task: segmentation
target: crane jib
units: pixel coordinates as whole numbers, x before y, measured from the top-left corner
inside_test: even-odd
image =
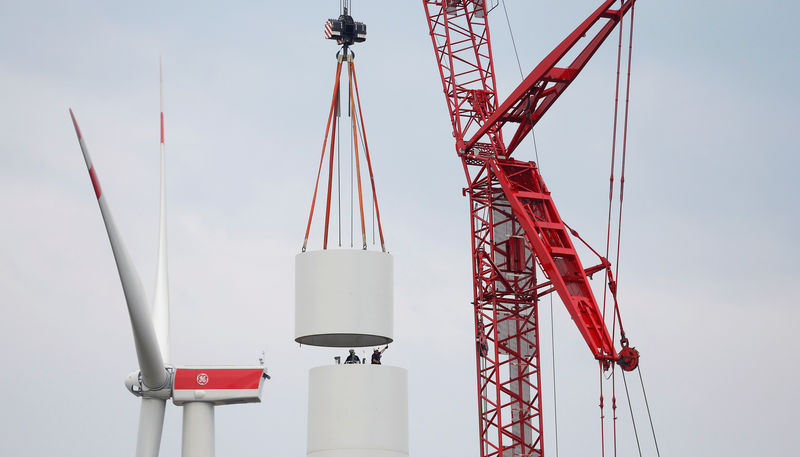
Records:
[[[624,15],[634,4],[636,0],[626,0],[617,11],[611,8],[615,1],[608,0],[590,16],[539,63],[499,107],[464,144],[465,150],[469,149],[490,131],[500,129],[508,122],[519,124],[511,141],[504,147],[506,156],[510,156],[519,144],[581,71],[620,21]],[[593,27],[599,24],[603,25],[570,64],[564,66],[564,58],[580,40],[587,36]]]
[[[458,153],[469,181],[465,193],[470,199],[474,323],[476,327],[476,362],[481,457],[516,455],[542,456],[544,452],[539,347],[538,305],[542,295],[555,290],[559,295],[595,358],[605,367],[614,362],[624,370],[636,369],[639,354],[623,337],[621,350],[617,352],[586,275],[610,268],[605,258],[601,266],[584,269],[570,238],[570,234],[540,176],[535,163],[512,160],[511,155],[574,80],[634,4],[636,0],[606,0],[535,67],[501,104],[498,100],[486,0],[422,0]],[[547,279],[539,282],[542,272]]]

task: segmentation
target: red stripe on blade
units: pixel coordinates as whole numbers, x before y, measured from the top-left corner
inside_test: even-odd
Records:
[[[80,141],[81,138],[82,140],[82,135],[77,123],[76,119],[71,109],[71,107],[69,110],[76,133]]]
[[[164,143],[164,115],[162,111],[160,116],[161,126],[161,138],[160,140],[163,145]]]
[[[89,172],[93,187],[97,198],[99,199],[101,195],[101,190],[100,185],[94,170],[93,165],[89,170]]]

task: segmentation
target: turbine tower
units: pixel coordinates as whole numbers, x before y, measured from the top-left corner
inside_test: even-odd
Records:
[[[85,141],[73,112],[69,110],[109,239],[123,289],[132,328],[139,369],[128,375],[125,384],[129,392],[142,399],[136,448],[136,457],[157,457],[159,453],[166,403],[171,398],[174,404],[183,407],[182,457],[214,457],[214,407],[220,405],[259,402],[264,380],[269,378],[263,365],[230,367],[176,367],[171,365],[169,347],[170,327],[167,264],[163,90],[161,90],[160,137],[161,162],[160,181],[160,214],[157,276],[152,306],[148,303],[137,271],[127,252],[102,190]]]

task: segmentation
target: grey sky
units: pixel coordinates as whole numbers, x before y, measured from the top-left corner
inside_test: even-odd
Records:
[[[137,366],[123,296],[104,229],[66,109],[75,109],[105,193],[150,296],[155,275],[158,190],[158,57],[163,56],[167,131],[168,211],[173,363],[247,364],[265,350],[273,380],[266,385],[262,404],[217,409],[217,456],[304,456],[307,369],[330,362],[338,352],[297,346],[293,341],[293,256],[300,251],[333,80],[335,45],[322,39],[322,23],[337,12],[337,1],[216,3],[10,2],[0,2],[0,234],[0,456],[133,455],[139,402],[124,391],[123,380]],[[639,351],[662,456],[786,456],[797,452],[800,408],[795,330],[800,314],[793,298],[798,280],[798,115],[797,5],[793,2],[672,2],[641,0],[637,5],[620,295],[626,330]],[[388,248],[395,256],[396,341],[384,355],[385,362],[409,368],[411,455],[477,456],[477,440],[467,200],[460,195],[464,183],[420,2],[355,2],[354,15],[369,25],[368,41],[354,50]],[[615,55],[612,38],[540,124],[536,132],[542,171],[564,219],[597,247],[604,243]],[[599,455],[598,368],[557,298],[554,307],[558,383],[559,455]],[[527,71],[599,3],[595,0],[556,2],[506,0],[523,66]],[[504,18],[498,9],[490,15],[500,94],[506,94],[520,81]],[[554,456],[550,343],[542,349],[547,452]],[[179,454],[180,408],[170,406],[161,455]],[[621,455],[636,455],[621,383],[618,387]],[[654,456],[638,389],[631,388],[644,450]],[[542,340],[549,343],[549,302],[544,302]],[[534,159],[530,145],[519,149],[519,159]]]

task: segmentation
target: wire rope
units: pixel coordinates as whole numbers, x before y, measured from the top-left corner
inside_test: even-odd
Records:
[[[626,94],[623,129],[622,161],[621,166],[620,189],[618,230],[615,279],[618,287],[619,281],[620,248],[621,244],[622,220],[622,214],[624,193],[625,175],[626,156],[627,150],[627,138],[629,109],[632,47],[634,28],[634,13],[635,9],[632,5],[631,10],[630,32],[629,41],[629,49],[627,67]]]
[[[628,388],[626,378],[624,371],[623,370],[622,375],[625,387],[625,390],[630,412],[631,416],[631,419],[633,427],[637,445],[638,453],[640,457],[642,457],[642,453],[635,420],[634,416]]]
[[[616,157],[616,147],[619,100],[620,73],[622,53],[622,45],[623,35],[622,18],[620,18],[616,74],[613,124],[612,131],[612,137],[611,160],[609,184],[609,194],[606,244],[605,257],[608,258],[610,250],[611,228],[614,188],[614,176]],[[608,288],[606,283],[604,287],[603,306],[603,318],[605,321],[607,292]]]
[[[354,140],[351,132],[350,151],[350,248],[354,247]],[[349,66],[348,67],[348,71],[350,71]],[[349,98],[348,101],[349,104]]]
[[[355,72],[354,63],[350,62],[350,66],[353,71],[353,82],[355,91],[360,123],[358,124],[362,133],[364,154],[367,166],[372,194],[374,212],[381,244],[381,248],[382,252],[386,252],[385,241],[382,229],[379,206],[378,205],[374,174],[372,166],[366,134],[366,130],[363,118],[363,111],[361,107],[357,78]],[[356,165],[358,171],[358,159],[356,156]],[[363,230],[363,217],[362,219],[362,232]],[[360,185],[360,177],[359,179],[359,187]],[[363,215],[363,207],[362,209],[362,217]],[[364,243],[366,246],[366,239]]]
[[[352,139],[351,137],[350,150],[350,247],[354,247],[354,179],[354,152]]]
[[[612,137],[609,184],[607,219],[607,225],[605,258],[608,259],[610,250],[611,230],[611,225],[613,210],[614,180],[614,174],[616,162],[616,151],[619,109],[620,70],[621,66],[623,34],[622,19],[620,17],[617,59],[616,68],[615,89],[612,132]],[[611,375],[612,405],[612,437],[614,456],[616,457],[617,453],[617,439],[616,392],[616,384],[615,367],[613,367]],[[604,281],[603,294],[602,317],[604,323],[606,320],[607,300],[609,287],[608,282]],[[615,310],[615,315],[612,319],[612,343],[615,337],[616,321],[616,307]],[[604,419],[601,412],[601,423]],[[603,393],[601,384],[601,398]],[[601,433],[603,429],[603,424],[601,424]],[[603,444],[603,453],[606,447]]]
[[[616,402],[616,365],[612,364],[611,384],[612,386],[612,415],[613,441],[614,457],[617,457],[617,425]],[[612,334],[611,339],[613,343],[615,337],[617,318],[622,319],[619,315],[619,309],[617,305],[616,292],[614,292],[614,301],[615,305],[614,310],[614,314],[612,317]],[[621,332],[623,332],[621,323],[620,319],[620,324]],[[603,319],[605,322],[605,315]]]
[[[342,248],[342,226],[341,217],[342,213],[341,200],[341,135],[339,129],[339,135],[337,135],[337,194],[338,212],[337,216],[338,230],[338,246]],[[341,99],[337,95],[337,117],[340,117],[340,103]],[[340,124],[338,121],[335,127],[338,129]]]
[[[614,106],[614,116],[612,132],[612,149],[611,166],[609,182],[609,193],[606,250],[606,260],[609,255],[610,245],[611,223],[614,189],[614,173],[616,157],[617,124],[618,120],[619,101],[620,72],[622,55],[623,33],[623,18],[620,18],[619,29],[618,50],[616,70]],[[613,441],[614,457],[617,457],[617,425],[616,402],[616,369],[615,365],[612,369],[612,415]],[[612,343],[616,336],[616,321],[615,317],[619,319],[618,312],[618,307],[615,306],[612,318]],[[603,320],[605,323],[608,286],[608,282],[604,281],[603,306]],[[618,269],[619,257],[617,252],[616,262]]]
[[[655,429],[654,428],[650,409],[643,381],[643,377],[641,371],[641,367],[637,365],[637,371],[639,375],[641,385],[649,420],[657,455],[660,457],[660,454],[656,437]]]
[[[372,218],[371,222],[372,224],[371,228],[372,232],[372,241],[373,247],[375,244],[375,234],[376,214],[375,209],[377,204],[376,199],[375,193],[374,192],[370,194],[371,202],[371,212]],[[357,114],[356,125],[357,125],[358,135],[361,139],[362,143],[366,145],[366,138],[362,128],[361,129],[361,124],[363,124],[363,114],[359,110]]]
[[[503,7],[504,12],[510,35],[515,55],[519,70],[520,76],[524,78],[524,76],[521,65],[521,61],[520,61],[517,48],[515,39],[511,25],[510,20],[507,9],[505,4],[505,0],[502,0],[501,3]]]
[[[361,181],[360,166],[358,152],[357,134],[356,132],[357,124],[354,117],[351,116],[352,130],[355,141],[354,142],[356,169],[356,181],[358,188],[361,233],[362,239],[362,249],[367,249],[363,205],[363,195]],[[349,70],[348,75],[350,90],[350,107],[353,108],[353,93],[352,88],[354,75],[353,70],[352,59],[348,63]]]
[[[505,0],[501,0],[501,2],[509,31],[510,37],[512,42],[512,46],[514,51],[517,64],[521,79],[525,80],[524,79],[524,72],[523,72],[513,31],[507,9],[505,4]],[[538,149],[536,141],[535,132],[532,127],[531,134],[533,142],[535,157],[537,165],[541,172],[540,159],[539,161]]]
[[[627,138],[627,131],[629,107],[632,48],[634,24],[634,12],[631,8],[629,50],[627,58],[626,91],[625,107],[623,125],[623,133],[622,156],[620,178],[620,195],[618,212],[617,235],[617,244],[615,256],[615,262],[614,283],[612,292],[614,299],[614,315],[612,319],[612,341],[616,336],[616,324],[619,319],[621,337],[624,344],[625,336],[619,312],[617,296],[621,246],[622,220]],[[618,126],[620,75],[624,30],[622,17],[620,18],[616,74],[614,109],[614,118],[612,132],[612,151],[610,176],[606,248],[606,258],[608,258],[610,247],[611,224],[614,190],[614,174],[616,159],[616,150]],[[617,427],[616,404],[616,382],[615,371],[612,371],[613,436],[614,448],[614,455],[617,456]],[[623,378],[637,442],[637,447],[641,457],[641,448],[636,427],[624,372]],[[611,280],[604,286],[603,303],[603,320],[605,321],[607,298],[607,293],[611,285]]]
[[[614,457],[617,457],[617,425],[616,402],[616,365],[612,363],[612,372],[611,376],[612,380],[611,384],[612,386],[612,413],[613,441]],[[617,319],[614,318],[620,318],[617,304],[616,295],[614,295],[614,303],[615,301],[614,314],[612,317],[612,345],[615,337]],[[621,319],[620,321],[620,327],[622,333]]]
[[[627,63],[626,94],[623,127],[622,157],[621,166],[619,209],[619,216],[617,230],[616,264],[613,278],[609,277],[613,284],[612,294],[614,299],[615,315],[619,322],[620,328],[620,334],[623,344],[627,341],[621,319],[616,292],[619,285],[619,275],[621,244],[622,222],[622,215],[624,192],[625,170],[627,147],[627,132],[629,112],[630,86],[633,35],[634,27],[634,8],[631,6],[631,14],[629,44],[629,50]],[[608,272],[610,276],[610,268]]]
[[[616,409],[617,411],[616,398],[616,365],[612,363],[612,372],[611,376],[612,380],[612,413],[613,435],[613,445],[614,457],[618,456],[617,455],[617,416]]]
[[[366,140],[362,129],[359,123],[363,122],[363,115],[359,110],[353,109],[352,113],[353,121],[356,127],[356,134],[357,138],[360,138],[362,144],[366,144]],[[372,241],[374,246],[375,241],[374,238],[375,232],[374,228],[375,210],[375,199],[374,194],[370,194],[372,205]]]
[[[599,361],[599,375],[600,395],[599,402],[600,414],[601,436],[601,456],[605,456],[605,429],[604,427],[605,423],[604,406],[603,383],[604,378],[603,373],[603,361]]]

